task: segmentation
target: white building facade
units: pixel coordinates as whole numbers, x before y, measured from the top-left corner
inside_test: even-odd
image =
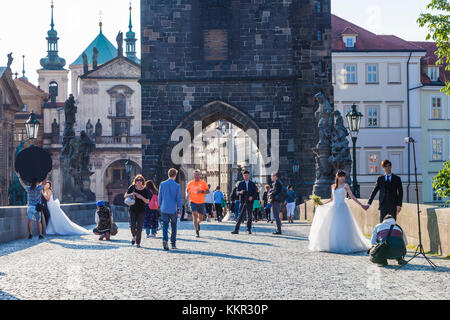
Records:
[[[381,165],[382,160],[389,159],[393,165],[393,172],[401,177],[404,187],[404,201],[415,201],[413,153],[405,142],[405,137],[411,136],[417,141],[416,150],[419,172],[419,180],[420,186],[422,180],[420,168],[422,159],[421,144],[420,96],[421,74],[420,60],[426,53],[424,49],[394,36],[379,36],[333,15],[333,51],[332,55],[335,108],[345,116],[354,104],[363,115],[361,126],[357,141],[356,164],[361,193],[361,198],[369,198],[378,176],[383,173]]]

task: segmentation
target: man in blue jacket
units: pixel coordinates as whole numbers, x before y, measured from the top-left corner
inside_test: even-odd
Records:
[[[168,171],[169,179],[161,183],[159,190],[159,201],[161,213],[161,218],[163,226],[163,246],[164,250],[169,250],[168,243],[168,231],[169,221],[170,221],[172,230],[171,237],[171,241],[172,249],[176,249],[176,243],[177,221],[178,215],[182,210],[182,202],[181,189],[179,184],[175,182],[176,177],[179,171],[173,168]]]

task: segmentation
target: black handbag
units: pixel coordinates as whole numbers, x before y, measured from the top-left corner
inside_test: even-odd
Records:
[[[389,257],[389,243],[391,236],[392,231],[395,226],[396,225],[391,225],[389,232],[385,240],[379,243],[375,246],[370,249],[369,252],[370,257],[370,261],[376,263],[380,261],[384,261],[388,259]]]
[[[44,207],[43,206],[41,203],[37,203],[35,207],[37,212],[43,212]]]

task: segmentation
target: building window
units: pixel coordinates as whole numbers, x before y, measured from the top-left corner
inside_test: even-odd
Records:
[[[57,82],[53,81],[54,82],[50,82],[49,87],[49,93],[50,97],[57,97],[58,95],[58,86]]]
[[[354,48],[354,44],[355,44],[354,38],[350,37],[346,38],[345,42],[345,46],[348,48]]]
[[[345,65],[345,82],[350,84],[353,83],[357,83],[357,76],[356,72],[357,68],[356,64],[353,64],[349,65]]]
[[[401,83],[401,66],[399,63],[396,63],[392,64],[388,64],[388,83]]]
[[[117,137],[124,136],[129,136],[129,121],[123,120],[118,120],[113,122],[113,136]]]
[[[432,201],[435,202],[442,202],[442,197],[437,194],[435,189],[432,186]]]
[[[379,152],[369,152],[368,155],[368,174],[379,174],[380,163],[380,159]]]
[[[17,142],[21,142],[22,140],[26,140],[27,138],[26,130],[24,129],[16,129],[15,133],[14,134],[14,141]]]
[[[371,65],[367,65],[366,73],[367,83],[378,83],[378,66],[375,64]]]
[[[439,68],[434,66],[430,67],[428,67],[428,77],[429,77],[431,81],[435,82],[439,80]]]
[[[441,98],[439,97],[432,97],[431,106],[431,119],[442,119],[442,107]]]
[[[321,61],[317,63],[318,72],[319,74],[323,74],[325,71],[326,67],[324,62],[322,61]]]
[[[431,145],[432,149],[431,151],[432,153],[432,158],[431,156],[432,161],[442,161],[443,159],[443,137],[432,137]]]
[[[116,116],[118,117],[122,117],[126,116],[126,98],[125,96],[121,94],[116,97]]]
[[[379,126],[379,120],[378,107],[374,106],[372,106],[367,108],[367,127],[372,128],[380,127]]]
[[[322,40],[322,31],[321,30],[317,30],[317,41],[321,42]]]
[[[388,127],[391,128],[398,128],[402,127],[402,106],[400,105],[388,105]]]
[[[322,11],[322,5],[321,1],[315,1],[315,9],[316,13],[321,13]]]

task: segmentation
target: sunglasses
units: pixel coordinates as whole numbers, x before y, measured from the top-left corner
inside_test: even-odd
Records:
[[[145,181],[141,179],[137,179],[136,182],[143,182]]]

